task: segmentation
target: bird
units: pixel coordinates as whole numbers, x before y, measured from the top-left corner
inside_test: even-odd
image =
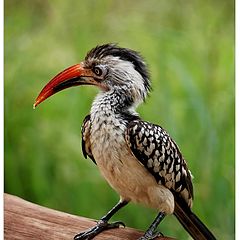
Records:
[[[119,202],[97,222],[95,226],[75,235],[73,240],[92,239],[105,230],[125,226],[122,221],[109,222],[111,217],[130,202],[141,204],[147,207],[157,210],[157,216],[139,240],[148,240],[155,239],[163,234],[157,228],[161,221],[168,215],[174,215],[194,240],[211,240],[216,239],[214,235],[192,210],[194,196],[193,192],[192,175],[178,146],[165,129],[158,125],[142,120],[136,110],[137,106],[145,101],[152,89],[149,70],[142,55],[138,51],[121,47],[117,44],[110,43],[95,46],[90,50],[83,61],[67,68],[51,79],[42,89],[35,101],[34,108],[54,94],[68,88],[75,86],[87,85],[96,86],[99,91],[93,102],[89,113],[85,118],[82,125],[82,151],[85,158],[89,157],[99,169],[102,175],[113,189],[119,194],[120,198]]]

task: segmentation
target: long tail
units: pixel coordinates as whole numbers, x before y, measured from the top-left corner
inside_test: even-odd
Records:
[[[179,221],[185,229],[192,237],[195,240],[217,240],[214,236],[210,231],[204,224],[191,210],[187,205],[187,204],[180,199],[179,198],[175,198],[175,209],[174,214]]]

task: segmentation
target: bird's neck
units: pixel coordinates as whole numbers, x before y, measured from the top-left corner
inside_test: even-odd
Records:
[[[107,118],[111,116],[116,118],[119,117],[119,118],[124,116],[129,118],[138,116],[138,115],[135,109],[137,105],[134,101],[129,93],[127,91],[129,90],[123,89],[117,90],[119,91],[113,90],[106,92],[100,92],[96,97],[92,105],[91,110],[91,115],[94,119],[95,117],[100,118]]]

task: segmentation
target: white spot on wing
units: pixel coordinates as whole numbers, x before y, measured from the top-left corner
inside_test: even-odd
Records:
[[[176,182],[180,181],[181,173],[179,171],[176,176]]]

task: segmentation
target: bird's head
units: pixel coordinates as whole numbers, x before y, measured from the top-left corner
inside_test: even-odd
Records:
[[[57,75],[49,82],[46,85],[41,91],[34,104],[35,107],[49,97],[54,94],[64,89],[75,86],[84,85],[94,85],[100,88],[103,92],[114,91],[120,91],[122,90],[127,93],[134,103],[144,100],[150,89],[150,83],[148,70],[140,54],[135,51],[125,48],[121,48],[114,44],[105,44],[94,48],[87,53],[85,60],[78,64],[72,66],[66,69]]]

